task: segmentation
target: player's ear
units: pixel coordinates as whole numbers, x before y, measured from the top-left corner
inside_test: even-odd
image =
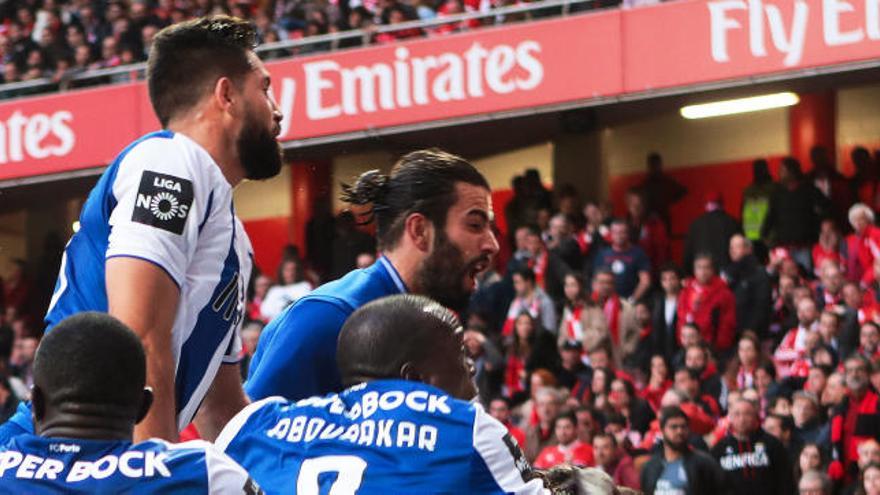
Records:
[[[430,249],[433,243],[433,224],[427,217],[420,213],[411,213],[405,220],[404,235],[408,237],[416,248],[423,252],[427,253]]]
[[[145,417],[149,411],[153,403],[154,399],[154,394],[152,388],[147,386],[143,390],[140,408],[136,420],[136,424],[141,422]]]
[[[423,380],[422,374],[417,370],[414,364],[410,362],[406,362],[401,366],[400,373],[400,377],[405,380],[410,381],[422,382]]]
[[[233,83],[228,77],[220,77],[215,83],[212,94],[212,98],[217,106],[222,109],[228,111],[231,106],[235,103],[237,97]]]
[[[42,421],[44,419],[46,410],[46,404],[44,392],[42,390],[38,385],[34,385],[31,392],[32,418],[35,423]]]

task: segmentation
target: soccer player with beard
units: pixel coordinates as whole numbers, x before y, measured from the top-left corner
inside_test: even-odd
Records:
[[[278,174],[282,157],[277,139],[282,117],[269,91],[270,75],[253,51],[256,37],[253,25],[225,15],[184,22],[164,29],[155,37],[148,63],[148,85],[152,106],[164,130],[143,136],[123,150],[106,170],[82,207],[80,229],[67,244],[56,287],[46,318],[47,331],[68,316],[85,311],[109,312],[135,331],[146,349],[147,383],[156,394],[152,409],[134,431],[135,441],[156,437],[171,440],[195,417],[201,436],[211,441],[230,418],[248,403],[240,382],[237,358],[240,348],[238,332],[245,305],[245,291],[252,267],[252,248],[232,205],[233,188],[244,179],[264,179]],[[32,430],[30,410],[24,405],[10,421],[0,427],[0,444],[15,435]]]
[[[460,157],[437,150],[421,150],[402,156],[388,176],[375,171],[365,172],[353,185],[344,187],[344,199],[351,204],[364,206],[370,211],[368,220],[376,222],[380,259],[370,267],[353,271],[338,280],[322,286],[286,309],[264,329],[250,367],[245,389],[250,397],[255,400],[277,395],[294,400],[343,390],[336,362],[336,346],[339,332],[348,316],[366,303],[386,296],[404,293],[426,295],[455,311],[464,309],[475,287],[477,274],[487,267],[499,248],[491,228],[492,214],[490,187],[484,177],[469,163]]]

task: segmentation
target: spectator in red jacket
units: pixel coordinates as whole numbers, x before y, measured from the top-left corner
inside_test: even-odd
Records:
[[[602,432],[594,436],[592,444],[596,465],[610,475],[614,481],[615,485],[628,487],[636,490],[640,489],[639,475],[632,458],[623,449],[619,447],[614,435]]]
[[[593,447],[579,440],[577,434],[577,421],[573,412],[566,412],[557,416],[554,421],[554,431],[558,443],[545,448],[538,454],[533,466],[539,469],[548,469],[561,464],[566,463],[584,467],[593,465],[594,461]]]
[[[861,281],[866,285],[871,283],[874,278],[873,262],[875,258],[880,258],[880,228],[874,225],[875,216],[873,210],[863,203],[857,203],[850,208],[848,214],[849,221],[854,231],[852,235],[854,242],[848,242],[849,247],[858,250],[854,253],[850,252],[849,256],[856,256],[858,260],[858,268],[861,273]]]
[[[833,460],[829,467],[828,474],[836,482],[853,483],[858,477],[858,445],[869,438],[880,438],[880,398],[869,382],[870,361],[862,355],[855,354],[846,359],[844,366],[846,387],[848,392],[841,402],[833,409],[830,425],[830,436]]]
[[[684,323],[694,323],[700,329],[704,340],[717,355],[725,355],[733,347],[736,324],[736,308],[733,294],[722,279],[717,276],[711,256],[707,254],[699,254],[694,261],[694,277],[687,281],[679,299],[678,312],[679,333]]]

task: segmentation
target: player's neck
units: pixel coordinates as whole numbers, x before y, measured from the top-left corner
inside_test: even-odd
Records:
[[[131,419],[64,413],[47,415],[40,424],[38,430],[40,436],[50,438],[68,438],[92,440],[119,441],[131,441],[133,434],[133,424]]]
[[[406,287],[414,291],[418,290],[417,284],[415,284],[415,278],[421,259],[417,256],[413,256],[405,251],[408,250],[401,248],[390,251],[386,251],[382,253],[388,260],[397,272]]]
[[[196,116],[188,119],[173,121],[168,125],[168,129],[176,133],[182,134],[201,146],[212,158],[229,184],[233,187],[237,186],[245,177],[236,149],[234,140],[225,135],[223,130],[211,125]]]

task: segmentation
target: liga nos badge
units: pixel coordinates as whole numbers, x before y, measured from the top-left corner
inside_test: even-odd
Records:
[[[135,204],[132,221],[156,227],[179,235],[183,232],[186,220],[192,204],[194,196],[192,182],[188,180],[169,175],[148,171],[144,171],[142,175]]]

